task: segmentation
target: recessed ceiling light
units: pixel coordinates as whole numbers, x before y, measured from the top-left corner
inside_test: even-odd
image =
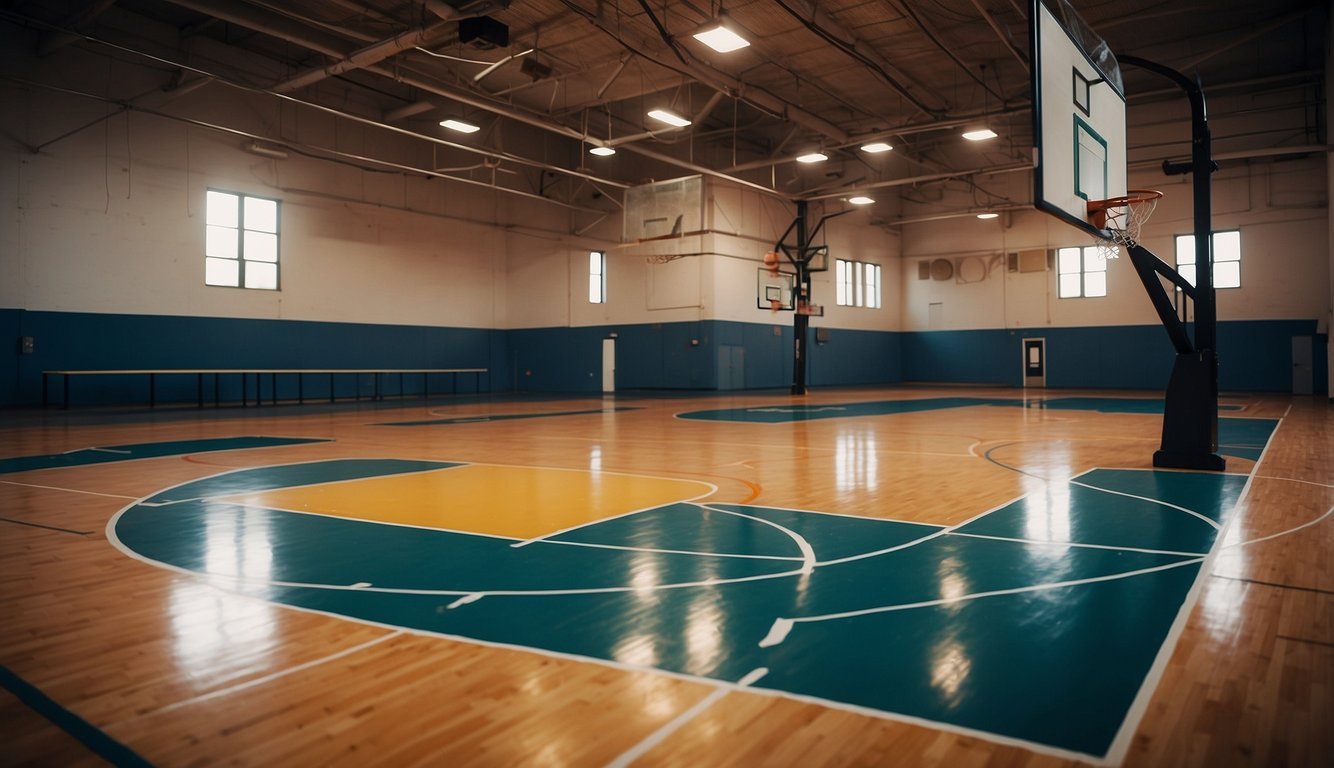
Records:
[[[607,146],[594,146],[589,150],[590,154],[598,156],[608,156],[613,155],[617,152],[614,148]]]
[[[976,215],[977,218],[983,220],[996,219],[1000,214],[993,212],[987,212],[985,213],[980,213]]]
[[[694,34],[693,37],[718,52],[725,53],[740,49],[751,45],[748,41],[718,22],[710,25],[699,32]]]
[[[662,109],[655,109],[648,112],[648,116],[660,121],[676,127],[684,127],[690,125],[691,121],[670,111]]]
[[[863,195],[860,195],[849,198],[848,202],[855,205],[866,205],[876,202],[873,198]]]
[[[971,141],[980,141],[995,138],[999,135],[987,127],[982,129],[972,130],[963,133],[962,137]]]
[[[449,118],[438,123],[442,126],[461,133],[473,133],[481,129],[479,126],[467,122],[456,118]]]
[[[892,150],[893,148],[890,144],[883,142],[873,142],[861,146],[860,149],[865,152],[870,153],[879,153]]]
[[[800,155],[795,158],[797,162],[809,164],[812,163],[822,162],[828,159],[827,155],[819,151]]]

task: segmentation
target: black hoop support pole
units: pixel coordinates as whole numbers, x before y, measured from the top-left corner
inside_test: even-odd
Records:
[[[1192,174],[1196,260],[1196,279],[1193,296],[1195,307],[1195,336],[1193,348],[1183,352],[1179,333],[1163,321],[1178,351],[1166,395],[1161,449],[1154,454],[1154,466],[1222,471],[1226,462],[1217,452],[1218,364],[1217,349],[1217,319],[1213,272],[1212,247],[1211,176],[1216,167],[1211,156],[1211,141],[1203,90],[1198,78],[1193,80],[1179,72],[1154,62],[1131,56],[1119,56],[1119,62],[1151,71],[1176,83],[1184,90],[1190,102],[1192,115],[1192,158],[1190,168]],[[1161,307],[1154,303],[1162,318]]]

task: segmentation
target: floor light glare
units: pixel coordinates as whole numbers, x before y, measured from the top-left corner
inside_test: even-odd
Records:
[[[876,202],[873,198],[863,195],[860,195],[849,198],[848,202],[854,205],[867,205]]]
[[[648,116],[675,127],[684,127],[690,125],[691,121],[670,111],[662,109],[655,109],[648,112]]]
[[[749,46],[749,42],[719,22],[708,26],[703,30],[693,35],[693,37],[719,53],[725,53],[733,51]]]
[[[993,212],[986,212],[984,213],[980,213],[976,215],[976,218],[983,220],[988,220],[997,218],[1000,214]]]
[[[598,156],[609,156],[613,155],[617,152],[614,148],[607,146],[596,146],[589,149],[590,154]]]
[[[995,138],[999,135],[987,127],[982,129],[971,130],[962,134],[963,138],[970,141],[980,141]]]
[[[438,123],[443,127],[459,132],[469,134],[480,130],[479,126],[470,123],[456,118],[449,118]]]
[[[822,162],[828,159],[827,155],[819,151],[800,155],[795,158],[797,162],[807,164]]]
[[[873,142],[861,146],[860,149],[865,152],[875,154],[889,151],[894,148],[889,144],[884,142]]]

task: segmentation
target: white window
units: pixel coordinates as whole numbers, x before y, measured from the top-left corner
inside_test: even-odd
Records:
[[[208,189],[206,199],[205,285],[270,290],[279,289],[279,202],[275,200]]]
[[[1215,288],[1237,288],[1241,287],[1240,272],[1241,248],[1239,230],[1212,232],[1213,279]],[[1176,260],[1178,273],[1192,286],[1196,284],[1196,256],[1194,235],[1177,235],[1176,240]]]
[[[872,308],[881,308],[881,265],[840,259],[835,259],[835,270],[836,304],[842,306],[854,306]]]
[[[606,253],[601,251],[590,251],[589,259],[588,299],[590,303],[606,303]]]
[[[1118,249],[1098,245],[1061,248],[1057,250],[1058,298],[1097,297],[1105,297],[1107,293],[1106,265],[1109,258],[1115,258]]]

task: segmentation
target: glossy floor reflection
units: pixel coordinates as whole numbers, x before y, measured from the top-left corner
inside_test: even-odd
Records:
[[[703,484],[601,473],[421,462],[334,460],[242,470],[180,486],[127,509],[109,526],[114,541],[133,556],[204,577],[210,584],[277,603],[392,626],[735,683],[764,669],[752,687],[951,726],[1093,757],[1107,754],[1246,480],[1245,476],[1137,470],[1095,470],[950,527],[746,505],[687,501],[709,491]],[[836,466],[866,485],[866,443],[852,435],[838,444]],[[215,636],[181,631],[185,652],[208,653]],[[559,512],[575,500],[580,513]],[[508,492],[483,492],[499,482]]]

